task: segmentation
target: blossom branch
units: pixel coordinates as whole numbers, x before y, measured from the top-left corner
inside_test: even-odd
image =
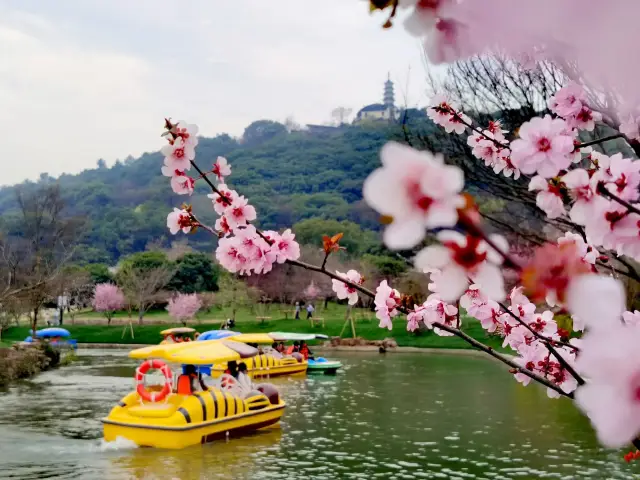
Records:
[[[508,357],[497,352],[491,347],[488,346],[468,335],[459,329],[437,322],[433,326],[448,332],[460,338],[475,348],[484,352],[499,360],[512,368],[560,394],[569,398],[573,398],[573,394],[564,392],[561,388],[553,384],[546,379],[525,368],[522,367]],[[375,298],[374,292],[356,283],[350,281],[318,266],[296,260],[288,260],[287,263],[309,270],[322,273],[334,279],[342,281],[350,287],[356,289],[368,297]],[[404,308],[397,308],[404,313],[408,313]]]
[[[501,308],[521,325],[523,326],[537,338],[543,342],[549,351],[558,361],[576,380],[579,385],[584,385],[585,381],[565,359],[560,354],[553,345],[553,341],[535,331],[534,329],[511,311],[502,303],[498,302]],[[568,345],[572,348],[579,350],[575,347]]]
[[[599,184],[597,188],[597,192],[601,195],[610,199],[623,206],[633,213],[640,214],[640,209],[639,209],[633,205],[607,190],[603,184]]]
[[[449,112],[453,115],[455,119],[469,128],[482,136],[486,139],[492,142],[500,148],[505,149],[509,148],[509,144],[504,144],[494,138],[493,138],[488,135],[481,129],[477,127],[474,127],[472,123],[465,121],[463,117],[457,112],[453,109]]]

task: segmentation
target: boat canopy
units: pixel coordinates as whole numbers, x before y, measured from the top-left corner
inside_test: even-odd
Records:
[[[185,327],[174,327],[176,328],[172,328],[161,331],[160,334],[164,336],[166,335],[177,334],[186,334],[195,332],[195,328]]]
[[[227,337],[231,340],[244,343],[269,344],[271,344],[275,341],[273,337],[268,334],[264,333],[259,333],[255,334],[241,334],[231,337]]]
[[[217,340],[229,337],[240,335],[240,332],[235,332],[228,330],[212,330],[201,333],[197,340],[199,341],[212,340]]]
[[[209,340],[209,341],[154,345],[134,350],[129,353],[130,358],[143,360],[155,358],[164,360],[168,362],[183,364],[200,365],[208,365],[225,362],[238,360],[256,355],[258,353],[257,349],[241,343],[222,340]]]
[[[268,335],[276,341],[308,341],[318,339],[328,339],[328,336],[321,334],[310,334],[298,333],[276,332],[272,332]]]
[[[71,336],[69,331],[63,328],[55,327],[50,327],[52,328],[47,328],[36,331],[36,337],[41,338],[63,337],[66,338]]]

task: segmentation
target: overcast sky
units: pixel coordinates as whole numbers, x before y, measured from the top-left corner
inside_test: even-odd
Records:
[[[0,186],[38,177],[42,171],[55,176],[94,167],[98,158],[105,158],[109,164],[129,156],[159,149],[163,116],[199,124],[201,134],[209,136],[224,132],[238,136],[251,121],[264,118],[283,121],[290,115],[299,123],[325,123],[331,119],[331,110],[339,105],[358,109],[367,104],[380,102],[388,71],[396,84],[396,104],[424,105],[426,101],[423,63],[418,42],[405,33],[400,25],[390,30],[382,30],[383,16],[369,16],[367,2],[360,0],[55,0],[0,0],[0,127],[3,131]]]

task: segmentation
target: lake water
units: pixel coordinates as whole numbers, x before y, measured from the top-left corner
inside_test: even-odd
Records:
[[[640,479],[640,464],[627,465],[622,458],[623,452],[599,449],[587,420],[566,400],[548,400],[543,389],[532,386],[525,388],[516,383],[500,364],[480,357],[445,354],[368,354],[332,355],[345,363],[344,371],[333,377],[316,376],[274,379],[288,405],[280,427],[244,437],[176,451],[133,448],[125,442],[103,443],[100,418],[107,415],[112,405],[133,388],[134,362],[126,358],[126,351],[81,351],[78,363],[17,384],[0,394],[0,478],[31,479],[295,479],[304,478],[327,479],[396,479],[429,478],[471,479],[529,479],[548,478],[571,479]]]

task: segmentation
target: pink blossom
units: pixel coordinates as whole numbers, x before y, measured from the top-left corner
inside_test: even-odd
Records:
[[[192,221],[191,216],[186,210],[182,209],[174,208],[173,212],[169,213],[167,217],[167,226],[172,234],[177,234],[181,229],[183,233],[189,233],[192,228]]]
[[[437,20],[438,7],[442,4],[447,3],[451,0],[431,0],[427,2],[421,2],[417,0],[401,0],[399,3],[400,8],[412,7],[413,11],[407,17],[404,22],[404,26],[408,33],[417,37],[423,37],[434,28]]]
[[[471,120],[468,116],[461,112],[455,112],[457,113],[452,113],[448,121],[443,126],[447,133],[452,133],[463,134],[467,128],[467,125],[471,124]]]
[[[444,126],[449,124],[452,114],[457,108],[449,102],[446,96],[439,94],[432,98],[430,105],[427,109],[427,116],[437,125]]]
[[[477,305],[486,303],[488,299],[481,291],[479,285],[471,284],[465,293],[460,299],[460,306],[468,311],[473,305]]]
[[[479,285],[483,294],[494,300],[498,301],[504,298],[504,282],[500,268],[503,258],[483,241],[475,237],[463,235],[457,232],[440,232],[437,236],[443,245],[434,245],[427,247],[419,252],[415,260],[416,266],[425,272],[434,269],[440,270],[439,295],[445,301],[457,301],[466,290],[469,284],[469,278]],[[505,251],[508,250],[508,245],[503,237],[495,235],[491,239]]]
[[[397,316],[399,313],[397,308],[400,304],[400,293],[396,290],[391,288],[388,284],[386,280],[383,280],[377,288],[374,302],[375,304],[376,316],[380,321],[379,327],[392,330],[392,322],[391,318]]]
[[[166,145],[161,148],[161,152],[165,157],[165,164],[169,169],[183,171],[189,170],[191,167],[190,161],[195,158],[195,150],[193,145],[183,141],[181,137],[179,137],[170,144]]]
[[[320,294],[321,292],[319,288],[315,285],[314,281],[311,281],[311,282],[304,291],[305,298],[306,297],[310,299],[314,299],[317,298]]]
[[[625,291],[620,281],[608,276],[593,274],[586,274],[574,278],[568,286],[566,304],[570,313],[578,317],[591,330],[606,330],[620,324],[621,317],[626,308],[625,301]]]
[[[601,245],[606,248],[611,249],[617,249],[618,246],[629,242],[635,243],[638,238],[638,223],[640,216],[633,213],[629,213],[625,207],[616,203],[610,202],[600,197],[602,200],[597,201],[591,215],[587,219],[585,229],[588,240],[595,245]]]
[[[220,234],[223,236],[227,236],[234,232],[232,232],[232,230],[227,221],[227,218],[223,215],[216,220],[215,226],[215,230]]]
[[[95,311],[104,313],[109,321],[114,312],[123,308],[125,304],[125,297],[121,289],[116,285],[109,283],[102,283],[95,286],[93,299],[92,300],[92,305]]]
[[[581,85],[573,82],[562,88],[553,96],[549,99],[548,104],[550,110],[557,115],[566,119],[577,116],[580,112],[586,103],[586,93]]]
[[[171,178],[170,184],[174,193],[179,194],[186,194],[190,195],[194,192],[195,180],[187,175],[183,172],[179,170],[173,170],[166,166],[163,166],[161,170],[163,175]]]
[[[413,332],[419,328],[419,324],[423,319],[424,312],[425,308],[423,305],[417,306],[419,305],[414,305],[414,310],[410,312],[407,316],[407,331]]]
[[[440,299],[438,294],[431,294],[423,305],[425,308],[422,312],[422,321],[429,329],[434,328],[434,323],[439,323],[453,327],[457,327],[457,320],[458,308]],[[441,336],[451,336],[451,333],[436,327],[434,331],[437,334]]]
[[[539,192],[536,197],[536,204],[540,209],[544,211],[548,218],[554,219],[565,214],[566,212],[564,206],[562,195],[560,189],[555,182],[549,181],[539,175],[537,175],[530,180],[529,187],[529,191],[537,191]]]
[[[248,224],[245,228],[237,230],[234,236],[220,238],[218,242],[218,247],[216,250],[216,257],[219,263],[227,270],[233,273],[238,273],[242,275],[251,275],[252,272],[258,274],[270,272],[277,258],[277,253],[264,239],[259,236],[255,227]]]
[[[621,152],[608,158],[608,166],[605,168],[600,168],[595,175],[595,180],[605,182],[605,188],[620,198],[624,200],[632,202],[638,200],[639,196],[638,187],[640,184],[640,161],[633,159],[623,158]],[[606,156],[603,155],[599,157],[601,164]]]
[[[490,333],[493,333],[502,323],[500,319],[502,313],[499,304],[489,299],[487,302],[478,306],[474,311],[473,316],[480,321],[482,327]]]
[[[578,332],[584,331],[585,327],[584,321],[581,320],[578,316],[574,315],[571,316],[572,320],[572,330]]]
[[[630,327],[636,327],[640,326],[640,311],[636,310],[632,311],[634,312],[628,311],[623,312],[622,317],[624,321],[625,324]]]
[[[581,130],[592,131],[594,130],[596,122],[600,122],[602,119],[602,115],[598,112],[593,111],[588,106],[583,106],[579,113],[572,117],[567,119],[568,125],[572,128],[576,128]]]
[[[338,299],[348,299],[349,305],[355,305],[358,301],[358,291],[354,288],[339,280],[333,279],[332,282],[332,289],[336,294]],[[362,276],[357,271],[352,269],[345,274],[338,271],[335,271],[337,275],[357,285],[361,285],[363,281]]]
[[[574,201],[573,205],[569,213],[571,220],[580,225],[585,225],[587,220],[591,214],[597,197],[587,171],[583,169],[573,169],[562,177],[562,181],[569,190],[569,192]]]
[[[547,378],[564,392],[568,394],[574,391],[578,386],[576,378],[571,374],[564,367],[554,355],[549,355],[547,362],[543,370],[546,374]],[[573,367],[575,363],[575,350],[567,347],[556,348],[556,350],[566,363]],[[553,389],[548,388],[547,391],[548,398],[560,398],[560,393]]]
[[[463,174],[459,168],[442,164],[442,156],[434,156],[428,152],[421,152],[394,142],[385,144],[381,152],[382,168],[378,168],[366,179],[363,190],[364,199],[376,211],[393,219],[391,224],[384,231],[384,241],[388,247],[396,249],[406,249],[414,246],[423,239],[427,228],[453,226],[458,221],[457,208],[464,206],[464,200],[459,194],[464,184]]]
[[[206,196],[212,200],[214,211],[220,215],[224,214],[231,204],[239,197],[238,193],[234,190],[230,189],[227,185],[223,184],[219,184],[217,188],[219,192],[219,194],[215,192]]]
[[[187,144],[194,148],[197,146],[198,142],[197,134],[199,129],[197,125],[193,124],[187,124],[184,120],[180,120],[176,125],[175,130],[175,134],[183,140],[185,144]]]
[[[597,249],[591,245],[587,244],[582,237],[578,234],[571,232],[566,232],[563,237],[558,238],[557,243],[562,244],[572,243],[576,246],[578,253],[584,261],[590,264],[595,264],[598,257],[599,253]]]
[[[222,156],[218,156],[216,162],[213,166],[212,174],[213,172],[217,177],[220,182],[224,182],[224,177],[231,175],[231,167],[226,159]]]
[[[288,260],[297,260],[300,256],[300,246],[295,240],[295,236],[289,228],[281,234],[274,231],[267,231],[263,233],[272,243],[272,249],[276,255],[276,259],[277,263],[284,263]]]
[[[493,167],[494,173],[498,174],[501,173],[508,178],[513,175],[514,180],[519,179],[521,174],[520,170],[514,166],[511,160],[510,153],[510,149],[503,149],[499,151],[499,152],[495,163]]]
[[[500,152],[500,148],[492,141],[485,138],[476,133],[474,135],[478,135],[477,139],[473,140],[472,150],[472,154],[476,157],[484,161],[486,166],[493,166],[498,160]],[[472,135],[467,139],[473,139]]]
[[[619,131],[623,134],[630,140],[640,140],[640,132],[638,122],[638,118],[634,117],[633,115],[629,115],[625,121],[621,123],[619,127]]]
[[[502,143],[506,143],[506,139],[504,135],[508,131],[503,129],[502,128],[502,124],[500,120],[490,121],[484,133]]]
[[[256,210],[253,206],[249,205],[248,201],[243,195],[233,199],[232,203],[225,211],[225,215],[227,218],[227,223],[232,230],[246,225],[257,218]]]
[[[547,114],[544,118],[536,117],[521,126],[519,132],[520,138],[511,142],[511,158],[513,165],[526,174],[537,173],[546,179],[556,176],[560,170],[566,169],[571,165],[574,148],[573,136],[568,133],[570,129],[564,120],[554,119]]]
[[[576,362],[577,370],[589,381],[584,385],[576,391],[576,402],[589,418],[595,429],[599,440],[607,447],[618,448],[630,442],[640,433],[640,349],[640,329],[619,325],[607,329],[591,332],[583,337],[580,354]]]
[[[535,314],[532,320],[528,323],[530,328],[537,333],[546,337],[549,338],[556,336],[558,330],[556,321],[554,319],[554,313],[548,310],[540,314]]]
[[[528,297],[523,293],[524,288],[523,286],[513,287],[509,295],[509,299],[512,306],[517,305],[526,305],[531,303]]]
[[[519,355],[514,361],[522,368],[530,371],[533,373],[539,373],[539,367],[540,363],[543,363],[549,354],[548,351],[542,343],[538,341],[535,341],[528,345],[524,343],[518,351]],[[516,380],[526,386],[531,382],[531,378],[523,373],[518,372],[514,374]]]
[[[185,324],[188,320],[192,319],[202,306],[202,302],[197,294],[184,294],[180,293],[170,299],[166,308],[166,309],[171,317]]]

